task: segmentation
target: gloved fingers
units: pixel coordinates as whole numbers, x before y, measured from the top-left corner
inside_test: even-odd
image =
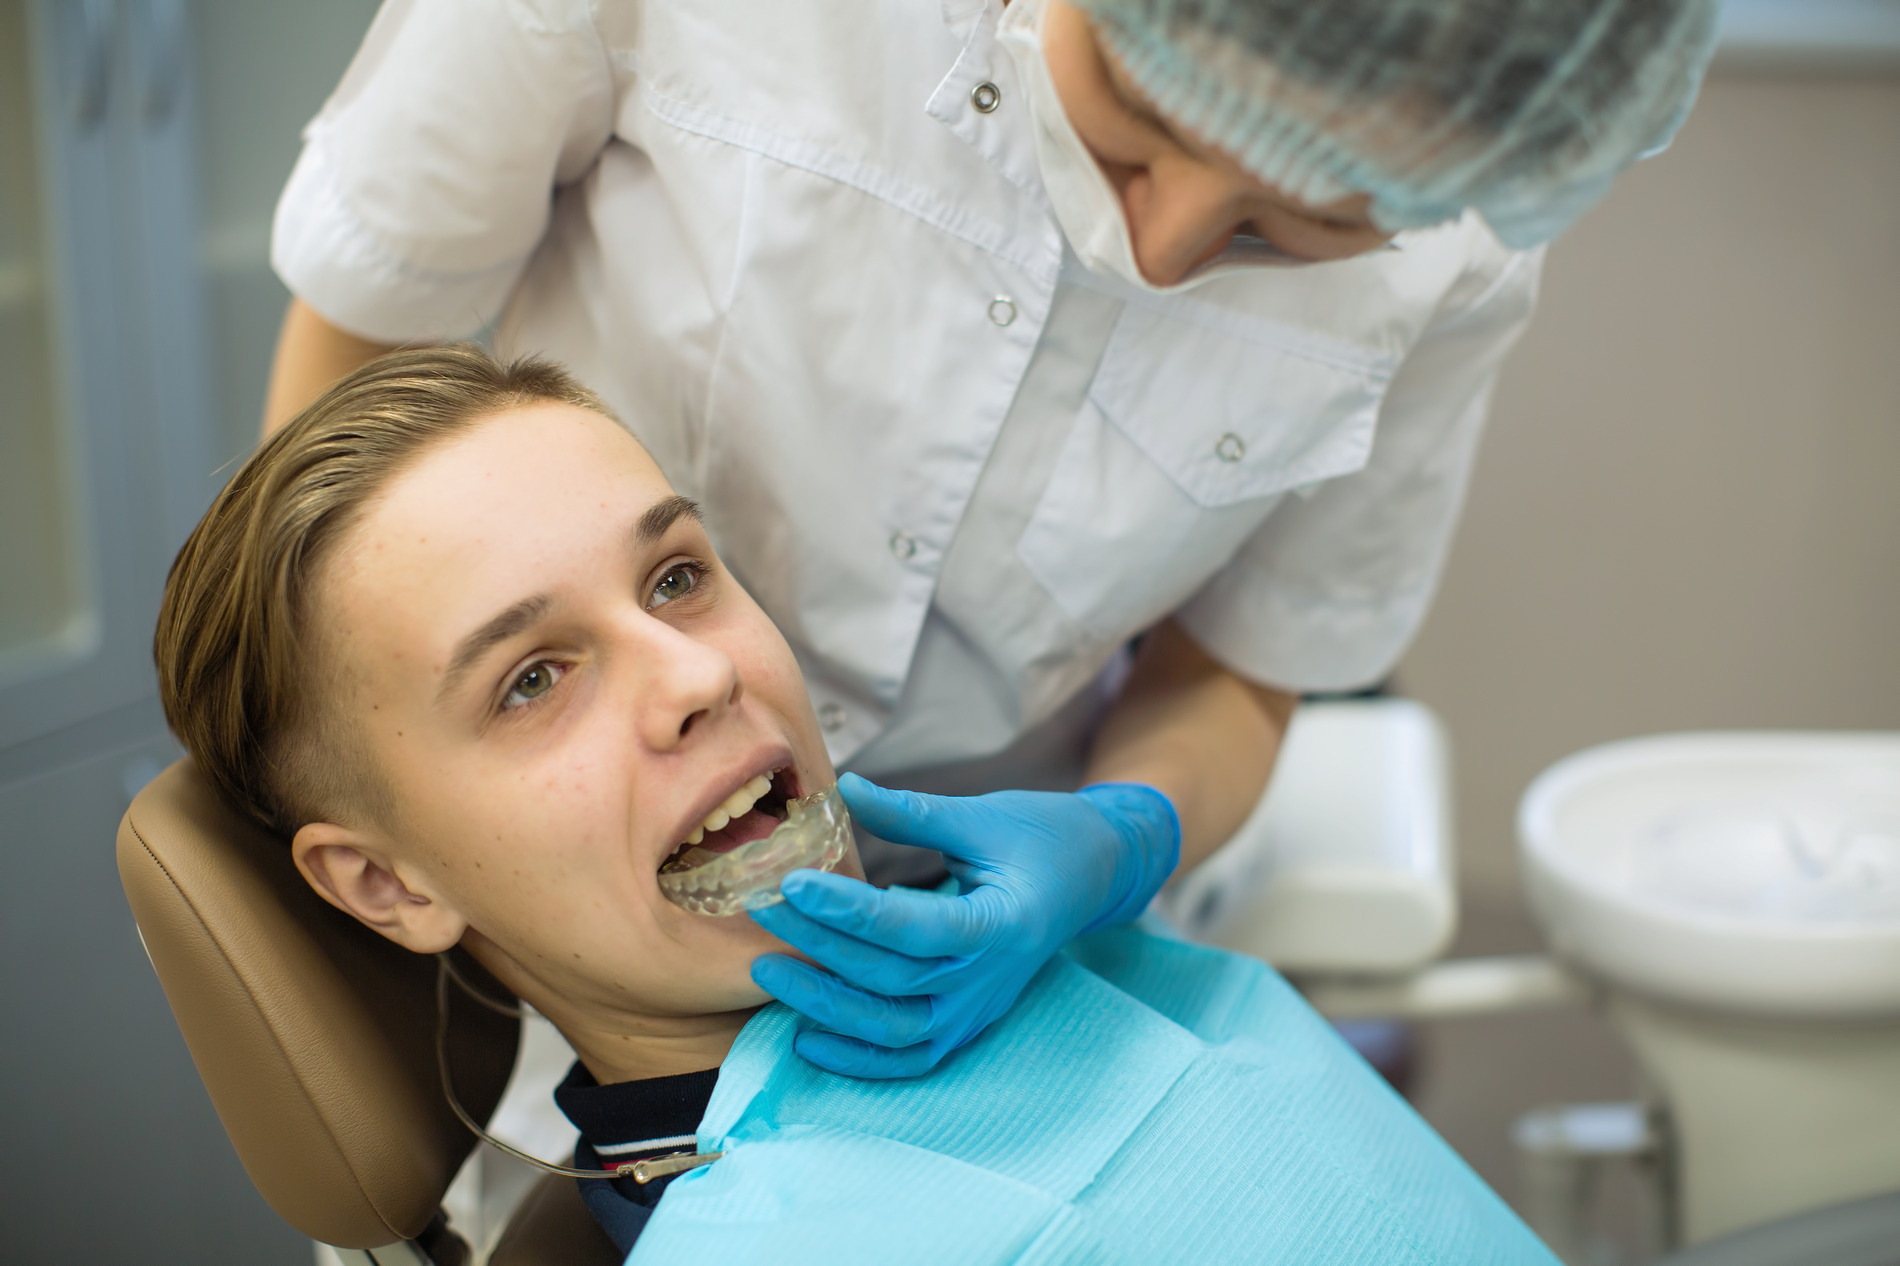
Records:
[[[933,1008],[927,998],[890,998],[862,991],[819,969],[784,955],[768,954],[753,960],[751,978],[766,992],[793,1009],[835,1032],[881,1047],[904,1048],[927,1040],[932,1034]]]
[[[880,787],[852,772],[841,776],[838,785],[854,818],[872,834],[895,843],[937,850],[947,855],[982,860],[990,856],[989,841],[1008,832],[1009,820],[983,798],[942,796]]]
[[[970,960],[912,956],[861,940],[807,916],[788,901],[751,912],[758,925],[816,961],[819,965],[861,989],[892,997],[915,996],[937,993],[954,986],[962,969]]]
[[[1167,795],[1149,784],[1132,782],[1106,782],[1087,785],[1076,794],[1096,807],[1112,827],[1147,851],[1158,852],[1157,865],[1171,873],[1178,859],[1181,835],[1178,811]]]
[[[1178,813],[1170,799],[1157,788],[1141,783],[1098,783],[1081,789],[1076,796],[1094,806],[1125,845],[1111,897],[1082,930],[1086,931],[1136,919],[1179,865],[1181,836]]]
[[[932,1043],[925,1042],[899,1049],[881,1047],[832,1033],[805,1031],[794,1039],[794,1048],[799,1055],[815,1065],[835,1073],[862,1078],[887,1079],[915,1077],[926,1073],[938,1062],[939,1056]]]
[[[961,897],[902,888],[880,889],[828,873],[805,869],[786,876],[780,887],[788,904],[819,923],[860,940],[917,959],[969,957],[996,946],[1000,931],[1015,925],[1015,900],[1007,890],[994,885],[981,885]]]

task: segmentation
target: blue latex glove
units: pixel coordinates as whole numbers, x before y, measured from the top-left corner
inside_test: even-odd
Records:
[[[838,875],[799,869],[782,880],[785,902],[752,912],[755,921],[830,971],[776,953],[755,959],[751,976],[768,993],[832,1031],[806,1031],[795,1040],[797,1053],[823,1068],[847,1075],[888,1078],[920,1075],[1005,1013],[1032,977],[1061,946],[1080,933],[1138,917],[1178,863],[1180,824],[1170,800],[1149,785],[1101,783],[1070,794],[1018,790],[961,799],[887,790],[847,773],[839,786],[853,815],[871,833],[894,842],[940,850],[962,893],[956,896],[899,888],[883,890]]]

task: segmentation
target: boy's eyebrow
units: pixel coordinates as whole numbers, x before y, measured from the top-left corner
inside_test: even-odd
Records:
[[[438,702],[450,694],[462,678],[487,651],[531,626],[542,618],[554,603],[551,595],[539,594],[516,602],[465,637],[457,646],[437,692]]]
[[[527,629],[544,617],[553,605],[553,597],[540,593],[515,603],[469,634],[457,645],[437,692],[438,702],[451,694],[464,676],[493,647]],[[634,526],[633,537],[638,546],[657,543],[680,517],[703,518],[699,505],[691,499],[676,494],[663,499],[644,512]]]
[[[650,545],[659,540],[680,517],[688,516],[704,522],[699,504],[689,498],[675,494],[654,504],[641,516],[635,527],[634,537],[637,544]]]

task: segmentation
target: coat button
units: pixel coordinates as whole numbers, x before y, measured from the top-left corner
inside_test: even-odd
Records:
[[[1240,461],[1247,450],[1244,441],[1236,434],[1230,432],[1222,435],[1215,445],[1215,454],[1222,462],[1231,464]]]
[[[845,725],[848,719],[848,714],[842,706],[834,702],[827,702],[817,710],[817,718],[822,729],[828,733],[835,733]]]
[[[1008,295],[998,295],[990,302],[987,310],[989,318],[995,325],[1002,327],[1010,325],[1015,319],[1017,312],[1016,305]]]
[[[1000,90],[993,82],[985,81],[975,85],[971,92],[971,103],[978,112],[986,114],[995,111],[1000,103]]]
[[[899,562],[908,562],[915,556],[918,547],[915,539],[907,533],[900,530],[892,534],[889,541],[890,552]]]

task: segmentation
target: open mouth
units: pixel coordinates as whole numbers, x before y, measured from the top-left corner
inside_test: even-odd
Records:
[[[789,770],[777,770],[757,776],[735,791],[700,822],[659,866],[659,888],[670,901],[692,912],[722,917],[782,901],[779,885],[785,875],[800,868],[833,869],[844,857],[851,835],[848,815],[835,785],[811,796],[797,796],[796,776]]]
[[[767,836],[786,819],[788,802],[797,796],[796,775],[790,769],[779,769],[760,774],[731,793],[720,805],[710,812],[659,866],[662,873],[703,865],[717,856]]]

